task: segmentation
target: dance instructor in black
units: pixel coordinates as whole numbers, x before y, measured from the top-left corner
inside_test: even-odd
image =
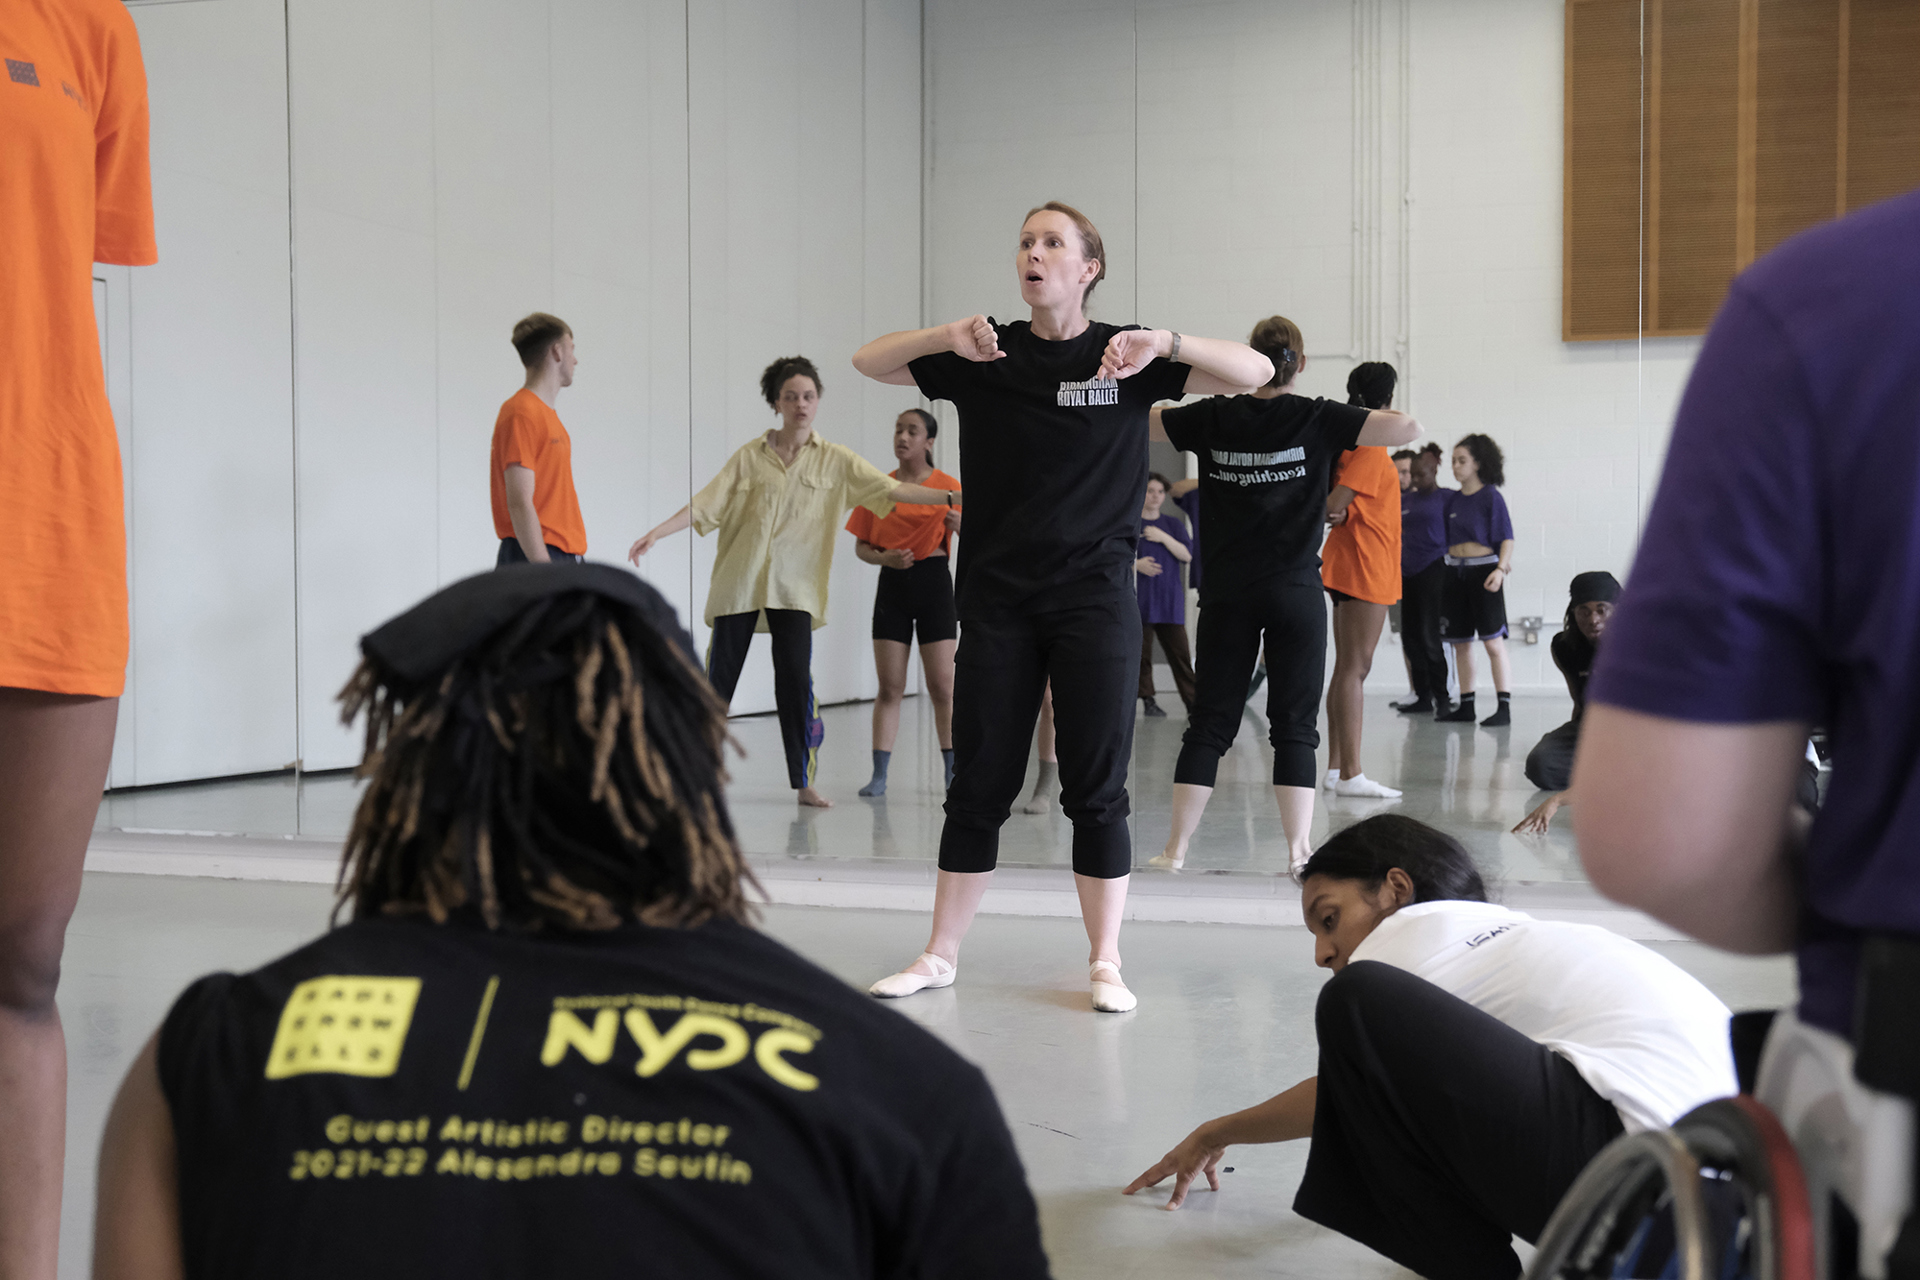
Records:
[[[1215,785],[1219,761],[1238,733],[1256,660],[1264,640],[1268,657],[1267,711],[1274,754],[1272,782],[1294,870],[1306,863],[1316,790],[1317,717],[1323,682],[1328,627],[1319,553],[1330,476],[1343,452],[1358,446],[1397,446],[1417,438],[1421,426],[1409,415],[1299,396],[1293,388],[1306,363],[1303,336],[1291,320],[1275,315],[1256,324],[1249,342],[1276,370],[1270,383],[1248,396],[1210,398],[1187,406],[1152,410],[1153,435],[1200,459],[1200,493],[1208,516],[1200,534],[1207,571],[1202,592],[1196,663],[1198,691],[1175,771],[1172,826],[1166,848],[1149,865],[1178,871]]]
[[[1132,581],[1140,497],[1148,477],[1147,412],[1155,401],[1192,393],[1238,393],[1270,379],[1271,362],[1242,344],[1088,321],[1084,300],[1105,273],[1104,249],[1091,221],[1057,201],[1031,211],[1021,227],[1014,265],[1032,320],[1002,325],[981,314],[931,329],[889,334],[856,352],[854,366],[867,376],[955,403],[969,506],[955,584],[962,633],[956,657],[954,711],[955,777],[947,798],[932,930],[926,950],[910,967],[873,985],[874,995],[899,996],[952,983],[960,947],[997,861],[998,831],[1018,798],[1043,690],[1051,678],[1058,737],[1062,809],[1073,822],[1073,866],[1090,948],[1092,1005],[1103,1012],[1132,1009],[1137,1000],[1120,979],[1118,938],[1131,864],[1126,778],[1132,744],[1141,626]]]

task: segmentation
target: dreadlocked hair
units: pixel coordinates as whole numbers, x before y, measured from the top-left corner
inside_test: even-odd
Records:
[[[727,708],[683,651],[634,612],[589,591],[561,593],[538,602],[407,700],[397,695],[374,662],[363,662],[340,695],[345,723],[366,711],[366,754],[355,775],[369,782],[355,816],[337,889],[335,916],[351,901],[354,916],[424,914],[441,923],[456,909],[475,907],[488,929],[602,931],[636,919],[652,926],[693,927],[714,918],[749,920],[745,886],[757,886],[739,851],[722,798]]]

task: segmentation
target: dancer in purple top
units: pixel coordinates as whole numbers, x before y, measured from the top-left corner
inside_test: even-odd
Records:
[[[1476,719],[1472,646],[1476,637],[1485,648],[1498,700],[1497,710],[1481,723],[1488,728],[1509,725],[1510,677],[1505,642],[1507,627],[1503,586],[1511,568],[1514,546],[1513,526],[1499,487],[1505,482],[1503,452],[1489,436],[1476,433],[1463,437],[1453,449],[1452,468],[1461,489],[1450,492],[1445,510],[1447,570],[1442,593],[1443,635],[1454,647],[1460,692],[1458,707],[1436,714],[1436,720],[1470,723]]]
[[[1152,673],[1153,643],[1156,635],[1168,659],[1175,685],[1184,705],[1191,711],[1196,689],[1185,622],[1186,592],[1180,568],[1193,559],[1193,539],[1180,517],[1161,513],[1170,486],[1165,477],[1156,472],[1149,474],[1141,516],[1139,554],[1135,563],[1138,600],[1143,625],[1139,693],[1147,717],[1164,717],[1165,711],[1157,705]]]
[[[1403,493],[1401,530],[1402,612],[1402,639],[1409,666],[1414,699],[1393,706],[1406,714],[1444,714],[1452,710],[1448,690],[1448,671],[1442,640],[1442,599],[1447,570],[1446,509],[1454,491],[1441,489],[1436,482],[1441,456],[1438,444],[1430,444],[1410,460],[1411,486]]]

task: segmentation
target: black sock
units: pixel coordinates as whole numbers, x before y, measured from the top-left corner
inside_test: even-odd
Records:
[[[1510,702],[1510,692],[1497,692],[1497,698],[1499,703],[1504,706]]]

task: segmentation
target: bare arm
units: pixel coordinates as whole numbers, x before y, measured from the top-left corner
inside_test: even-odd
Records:
[[[690,505],[682,508],[673,516],[645,534],[632,545],[629,554],[629,560],[637,565],[641,557],[648,553],[659,540],[689,528],[691,523]]]
[[[1559,808],[1572,802],[1573,793],[1571,788],[1565,791],[1551,793],[1512,829],[1512,833],[1518,835],[1536,835],[1545,834]]]
[[[1176,1177],[1175,1189],[1166,1206],[1169,1210],[1180,1208],[1194,1179],[1204,1171],[1211,1190],[1219,1190],[1217,1166],[1229,1145],[1272,1143],[1311,1137],[1317,1094],[1317,1077],[1310,1078],[1256,1106],[1203,1123],[1163,1158],[1125,1188],[1123,1194],[1131,1195],[1145,1187],[1156,1186],[1168,1176]]]
[[[504,469],[504,484],[508,511],[516,538],[529,563],[550,563],[550,558],[544,539],[544,535],[534,506],[535,474],[530,468],[510,463]]]
[[[1594,886],[1611,899],[1639,909],[1711,945],[1740,953],[1767,954],[1788,950],[1795,941],[1798,897],[1792,868],[1804,840],[1804,822],[1792,804],[1809,727],[1803,723],[1713,724],[1673,720],[1596,703],[1585,711],[1572,788],[1580,794],[1573,825],[1582,862]]]
[[[1326,503],[1327,523],[1337,525],[1345,522],[1347,509],[1357,495],[1356,491],[1344,485],[1336,485],[1329,493]]]
[[[896,483],[889,493],[890,500],[898,504],[956,507],[963,501],[961,491],[934,488],[907,482]]]
[[[1491,592],[1500,590],[1506,578],[1510,574],[1515,542],[1510,538],[1502,541],[1498,548],[1498,562],[1494,569],[1490,571],[1483,583],[1484,589]]]
[[[856,556],[864,562],[878,566],[899,569],[909,568],[915,560],[912,551],[904,548],[883,550],[864,540],[856,540]]]
[[[1422,432],[1420,424],[1409,415],[1388,409],[1370,410],[1357,439],[1357,444],[1363,446],[1395,447],[1407,444],[1416,439]]]
[[[895,332],[871,341],[854,354],[852,364],[863,375],[888,385],[915,386],[915,380],[908,366],[912,360],[928,355],[952,351],[969,360],[981,362],[1004,358],[1006,353],[998,351],[997,335],[984,315],[977,315],[948,324],[920,330]]]
[[[1191,492],[1199,486],[1199,479],[1191,479],[1173,481],[1168,491],[1168,496],[1176,500]],[[1153,411],[1155,415],[1159,414],[1157,406]],[[1163,432],[1161,438],[1165,438]],[[1157,426],[1157,417],[1155,421]]]
[[[157,1076],[157,1032],[133,1063],[113,1105],[104,1134],[98,1174],[93,1274],[99,1280],[177,1280],[185,1274],[180,1235],[174,1135],[169,1111]]]
[[[1180,539],[1156,527],[1148,526],[1143,531],[1142,536],[1163,546],[1178,560],[1183,563],[1191,562],[1191,551]]]
[[[1184,388],[1187,394],[1237,394],[1251,391],[1273,378],[1272,361],[1241,342],[1182,335],[1179,362],[1192,366]],[[1168,358],[1172,353],[1172,332],[1167,330],[1123,330],[1110,338],[1097,378],[1125,378],[1137,372],[1157,357]]]

